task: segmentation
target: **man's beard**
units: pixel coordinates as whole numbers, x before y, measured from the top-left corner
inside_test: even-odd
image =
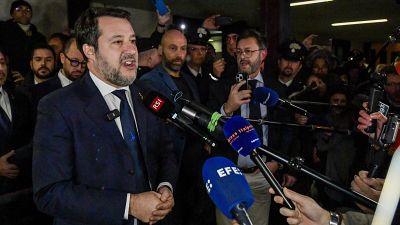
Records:
[[[35,76],[41,79],[46,79],[50,77],[52,72],[49,68],[44,66],[45,67],[40,67],[39,69],[35,71]],[[42,74],[38,71],[42,71],[40,70],[45,69],[49,72],[46,74]]]
[[[131,78],[128,76],[124,77],[121,72],[120,70],[121,68],[121,64],[118,69],[113,67],[105,60],[104,59],[101,54],[97,53],[98,56],[96,61],[96,65],[104,76],[106,80],[113,84],[121,87],[126,86],[130,86],[128,85],[132,84],[135,79],[136,75]],[[121,59],[120,62],[122,61]]]
[[[287,77],[291,77],[293,74],[293,70],[291,68],[287,68],[287,67],[283,69],[280,74],[283,76]]]
[[[249,71],[242,71],[240,72],[245,72],[249,74],[249,75],[257,72],[260,68],[262,61],[261,63],[261,58],[259,55],[258,58],[253,62],[252,62],[249,60],[242,60],[240,61],[244,61],[248,63],[249,64],[249,68],[247,70]],[[239,67],[240,69],[240,66]]]
[[[171,70],[176,72],[180,71],[181,68],[183,64],[183,59],[176,58],[172,60],[168,60],[164,54],[163,55],[163,60],[165,67],[166,67]],[[175,64],[174,61],[179,61],[177,60],[181,61],[181,64]]]

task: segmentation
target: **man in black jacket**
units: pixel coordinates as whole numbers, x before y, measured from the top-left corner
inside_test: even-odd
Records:
[[[10,66],[11,71],[17,71],[24,76],[30,69],[29,64],[29,54],[32,46],[36,43],[41,42],[46,43],[46,39],[44,35],[39,32],[38,31],[35,25],[31,24],[32,14],[32,6],[27,2],[22,0],[18,0],[11,3],[10,14],[12,18],[0,24],[0,45],[4,46],[5,50],[9,56],[10,60]]]

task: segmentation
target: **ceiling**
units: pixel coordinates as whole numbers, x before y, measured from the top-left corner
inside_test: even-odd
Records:
[[[400,23],[400,0],[334,0],[333,2],[293,7],[289,8],[291,35],[299,38],[303,38],[309,34],[317,34],[326,39],[334,38],[359,42],[384,42],[387,38]],[[260,15],[261,7],[261,0],[200,0],[164,0],[167,5],[171,8],[173,13],[177,15],[195,18],[205,18],[210,15],[215,14],[219,14],[232,17],[235,20],[246,20],[251,26],[259,26],[262,20]],[[133,1],[129,0],[96,0],[96,2],[101,2],[106,4],[123,6],[154,11],[152,0]],[[337,22],[372,19],[380,19],[387,18],[388,22],[384,23],[360,25],[354,26],[331,27],[331,23]],[[279,0],[281,4],[290,0]],[[297,2],[297,0],[289,2]]]

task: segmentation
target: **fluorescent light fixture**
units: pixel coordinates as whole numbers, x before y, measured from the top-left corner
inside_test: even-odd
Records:
[[[210,42],[211,42],[215,41],[212,39],[207,40]]]
[[[321,3],[333,1],[334,0],[308,0],[310,1],[306,1],[296,2],[290,3],[290,6],[298,6],[312,4]]]
[[[389,20],[385,19],[378,19],[374,20],[370,20],[358,21],[347,22],[335,23],[331,24],[331,26],[338,26],[355,25],[361,24],[378,23],[386,22]]]

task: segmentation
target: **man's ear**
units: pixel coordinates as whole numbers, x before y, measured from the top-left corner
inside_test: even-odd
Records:
[[[62,65],[64,65],[66,59],[64,54],[62,51],[60,54],[60,60]]]
[[[85,55],[88,59],[94,59],[95,55],[95,51],[94,47],[87,44],[84,44],[82,47],[83,51]]]
[[[267,57],[268,53],[267,49],[265,49],[261,51],[261,57],[262,61],[265,61],[266,57]]]

